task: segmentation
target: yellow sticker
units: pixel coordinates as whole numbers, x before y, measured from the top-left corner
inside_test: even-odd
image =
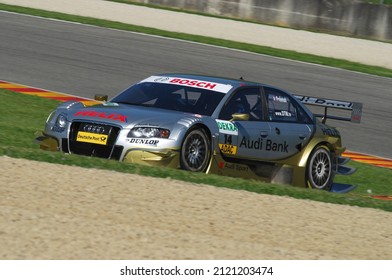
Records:
[[[98,134],[80,131],[79,131],[77,135],[77,139],[76,140],[80,142],[95,143],[93,144],[107,145],[108,135],[102,134]]]
[[[231,154],[236,154],[237,146],[235,146],[227,144],[219,144],[220,149],[222,153]]]

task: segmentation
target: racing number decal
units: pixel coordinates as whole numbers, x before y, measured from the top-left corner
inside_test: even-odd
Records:
[[[225,139],[225,144],[227,144],[231,145],[232,143],[232,135],[228,135],[226,134],[224,135]]]
[[[224,144],[219,144],[219,147],[222,153],[235,155],[237,151],[237,147],[233,145],[232,144],[232,135],[230,135],[224,134]]]
[[[221,120],[216,120],[219,130],[221,137],[220,135],[219,147],[221,152],[225,154],[235,155],[237,152],[237,146],[233,145],[233,136],[236,137],[238,136],[238,130],[237,126],[233,123],[229,121]]]

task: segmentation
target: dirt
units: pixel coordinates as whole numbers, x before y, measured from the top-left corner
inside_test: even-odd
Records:
[[[379,210],[339,205],[260,194],[183,182],[170,179],[159,179],[109,171],[90,169],[4,157],[0,157],[0,259],[209,259],[276,259],[392,259],[392,213]]]

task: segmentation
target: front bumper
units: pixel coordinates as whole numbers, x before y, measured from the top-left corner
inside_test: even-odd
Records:
[[[180,164],[180,154],[179,150],[174,149],[152,150],[147,149],[138,147],[134,147],[126,150],[122,156],[118,155],[118,157],[121,161],[146,165],[157,166],[164,166],[174,168],[179,168]],[[58,139],[52,136],[48,135],[41,131],[35,133],[35,142],[40,145],[40,149],[47,151],[61,151],[67,153],[83,154],[86,155],[86,153],[82,153],[70,151],[67,143],[67,139],[58,140]],[[90,156],[94,156],[93,154]]]
[[[162,166],[174,168],[179,168],[180,164],[180,151],[172,149],[159,150],[133,149],[129,149],[123,158],[124,162],[134,163],[146,165],[158,166]]]
[[[57,139],[51,136],[47,135],[41,131],[37,131],[35,134],[36,138],[35,137],[35,142],[40,145],[40,149],[48,151],[60,151],[60,147],[59,143]]]

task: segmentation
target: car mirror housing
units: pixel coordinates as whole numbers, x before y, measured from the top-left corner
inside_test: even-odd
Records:
[[[103,95],[97,94],[94,96],[94,100],[98,101],[102,101],[104,102],[108,101],[108,95]]]
[[[236,113],[232,114],[232,119],[229,121],[248,121],[249,119],[249,114],[241,113]]]

